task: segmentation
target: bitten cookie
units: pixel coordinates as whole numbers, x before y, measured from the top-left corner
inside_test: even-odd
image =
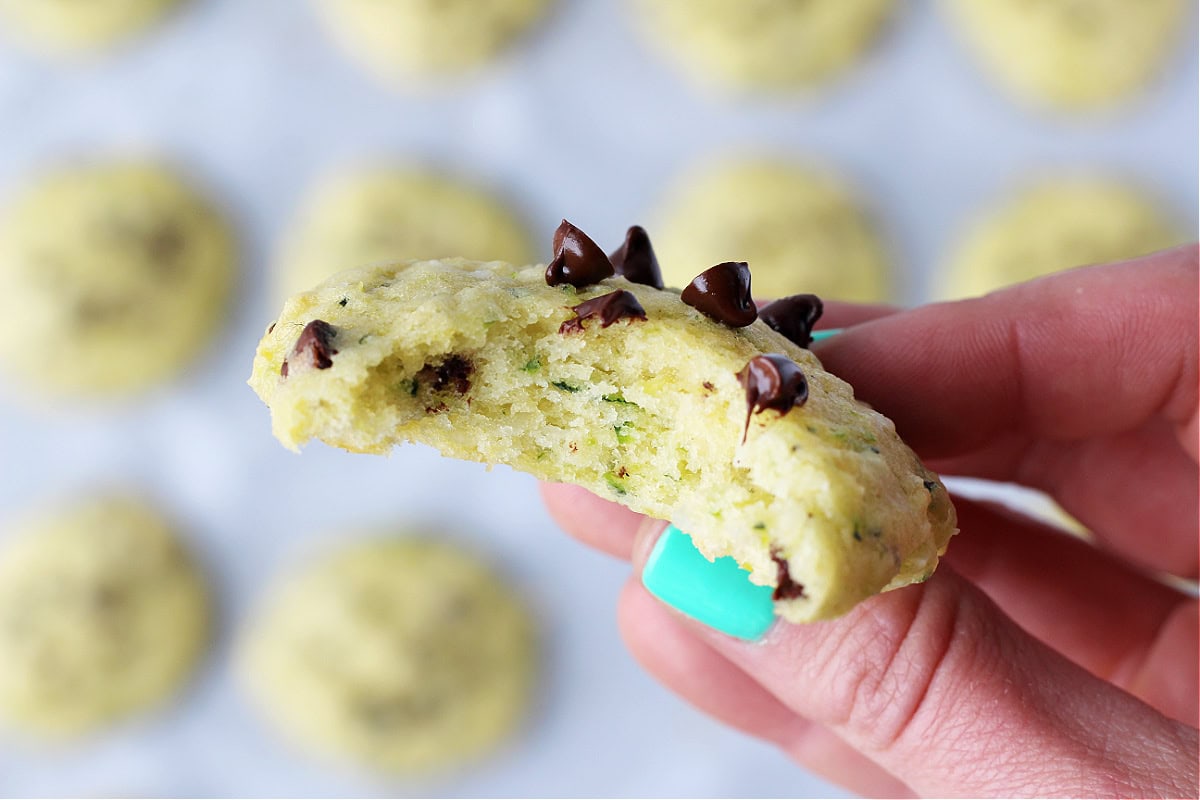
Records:
[[[850,386],[823,370],[815,356],[756,318],[744,264],[720,264],[696,279],[683,294],[662,288],[644,232],[635,228],[615,256],[624,277],[612,277],[613,265],[591,240],[565,222],[557,234],[551,265],[519,268],[502,262],[420,261],[353,271],[291,299],[259,345],[250,383],[270,408],[275,436],[292,449],[312,437],[357,452],[385,453],[402,441],[426,442],[453,457],[510,465],[543,479],[574,483],[650,516],[676,522],[709,558],[733,555],[761,585],[774,586],[778,613],[797,623],[836,616],[871,594],[928,578],[955,529],[955,515],[943,486],[898,438],[890,421],[854,399]],[[806,342],[816,299],[794,298],[762,316],[797,341]]]
[[[1066,2],[1031,3],[1026,0],[942,0],[946,12],[999,83],[1023,99],[1038,104],[1067,109],[1084,109],[1108,105],[1126,98],[1144,86],[1174,52],[1188,14],[1188,4],[1182,0],[1073,0]]]
[[[491,748],[513,731],[527,707],[534,671],[535,652],[533,622],[510,588],[470,553],[442,542],[394,538],[363,541],[336,552],[280,579],[244,636],[241,655],[245,678],[261,706],[282,731],[307,747],[388,771],[413,771],[449,766]]]
[[[101,50],[138,34],[158,21],[182,1],[180,0],[0,0],[0,27],[11,30],[14,36],[28,41],[36,47],[52,52],[71,53]]]
[[[279,301],[293,293],[313,287],[339,269],[404,259],[445,257],[494,258],[520,264],[532,260],[534,249],[524,225],[501,199],[471,185],[426,172],[387,168],[347,173],[325,183],[312,194],[288,238],[278,270]]]
[[[202,576],[165,521],[155,511],[131,499],[109,497],[79,501],[66,508],[32,517],[17,526],[0,549],[0,717],[13,728],[53,738],[81,733],[162,702],[181,685],[202,653],[208,630],[208,600]]]
[[[55,394],[97,395],[127,393],[172,376],[182,370],[212,338],[227,310],[234,265],[234,246],[228,228],[209,203],[173,173],[152,165],[123,163],[82,167],[49,174],[17,196],[0,218],[0,315],[17,334],[0,339],[0,366],[36,389]]]
[[[787,163],[765,161],[732,161],[694,173],[670,190],[657,216],[655,240],[667,284],[682,287],[704,266],[728,259],[747,261],[752,271],[754,297],[768,299],[803,292],[814,293],[826,299],[866,302],[890,299],[889,270],[882,245],[858,203],[846,187],[834,177]]]
[[[974,296],[1071,267],[1111,262],[1139,256],[1182,242],[1183,238],[1153,201],[1132,188],[1113,181],[1075,178],[1044,182],[1030,186],[971,228],[948,262],[942,283],[947,297]]]
[[[813,84],[849,67],[873,41],[892,8],[892,0],[739,0],[634,0],[633,5],[648,40],[662,49],[698,80],[744,89],[788,89]]]
[[[490,60],[544,16],[552,0],[317,0],[317,5],[330,28],[346,52],[383,79],[392,80],[408,77],[462,72]]]

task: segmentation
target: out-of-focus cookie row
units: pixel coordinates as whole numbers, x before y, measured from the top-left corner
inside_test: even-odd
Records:
[[[490,751],[521,726],[537,675],[537,631],[530,608],[508,581],[471,550],[440,531],[373,533],[338,532],[351,541],[285,571],[241,628],[235,656],[246,691],[284,737],[315,753],[393,773],[444,769]],[[65,499],[13,523],[0,542],[0,727],[36,740],[57,741],[85,736],[143,714],[174,699],[200,667],[213,641],[215,608],[205,572],[176,525],[152,504],[127,493],[105,491]]]
[[[944,15],[999,85],[1026,103],[1066,110],[1084,110],[1110,106],[1132,97],[1160,72],[1183,38],[1190,6],[1183,0],[1069,0],[1053,3],[1032,3],[1027,0],[940,0]],[[628,0],[629,15],[648,46],[660,51],[700,85],[742,92],[795,92],[829,80],[857,62],[907,4],[882,0]],[[313,0],[320,15],[345,52],[383,81],[406,83],[469,71],[494,60],[549,14],[555,0]],[[0,0],[0,21],[18,37],[49,53],[76,54],[103,50],[145,31],[183,0]]]
[[[34,179],[0,210],[0,313],[15,333],[0,339],[0,369],[35,394],[86,397],[126,396],[182,373],[204,349],[230,313],[239,255],[230,223],[191,179],[160,165],[103,162],[65,168]],[[809,291],[834,300],[893,303],[902,296],[885,241],[854,191],[831,171],[783,160],[735,159],[705,164],[670,189],[647,217],[668,285],[685,286],[699,265],[744,259],[753,267],[755,296],[764,299]],[[386,261],[457,256],[522,264],[536,260],[528,225],[505,197],[465,180],[414,168],[379,166],[346,172],[322,182],[307,199],[281,245],[273,271],[272,315],[285,296],[310,287],[341,270]],[[1044,179],[1023,189],[971,230],[948,258],[937,283],[942,298],[975,295],[1063,268],[1132,257],[1178,243],[1184,234],[1154,200],[1127,183],[1094,177]]]

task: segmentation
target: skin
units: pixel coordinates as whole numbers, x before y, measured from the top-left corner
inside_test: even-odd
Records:
[[[1198,796],[1197,600],[1157,580],[1156,572],[1197,578],[1198,263],[1195,245],[1117,264],[1075,269],[974,299],[906,310],[830,304],[821,327],[849,327],[845,333],[813,346],[828,369],[854,384],[858,396],[892,418],[902,436],[936,471],[1016,482],[1046,491],[1094,533],[1094,543],[1071,537],[998,507],[956,499],[961,530],[931,581],[874,597],[837,620],[801,626],[777,622],[761,643],[740,642],[684,617],[651,596],[640,584],[640,569],[664,525],[571,486],[545,485],[542,490],[550,511],[567,532],[596,548],[633,562],[634,572],[617,602],[621,631],[634,656],[665,685],[719,720],[776,744],[809,770],[868,796]]]

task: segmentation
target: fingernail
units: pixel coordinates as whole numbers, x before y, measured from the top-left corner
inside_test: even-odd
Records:
[[[761,639],[773,623],[775,618],[771,587],[752,584],[747,573],[731,556],[709,561],[694,545],[689,535],[671,524],[660,535],[643,569],[642,581],[647,590],[658,599],[686,615],[712,628],[739,639],[754,641]]]
[[[836,328],[830,329],[814,331],[809,335],[812,342],[818,342],[832,337],[841,333],[846,329],[842,328]]]

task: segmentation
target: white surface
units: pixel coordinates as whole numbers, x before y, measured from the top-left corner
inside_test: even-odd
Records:
[[[242,293],[228,332],[187,378],[129,405],[106,409],[28,407],[0,380],[0,524],[29,501],[104,482],[142,486],[184,519],[221,592],[221,630],[211,656],[189,693],[165,713],[69,749],[49,750],[0,740],[0,794],[267,795],[409,794],[488,795],[830,795],[837,790],[805,774],[773,749],[710,722],[651,681],[624,651],[613,621],[613,600],[628,568],[569,540],[551,525],[527,476],[444,460],[422,448],[403,449],[389,459],[353,456],[316,445],[297,458],[271,440],[266,412],[244,384],[257,335],[271,316],[265,293],[266,259],[301,194],[319,174],[349,160],[385,157],[432,161],[481,178],[513,196],[544,240],[565,215],[608,246],[654,205],[662,184],[691,161],[715,153],[762,146],[830,163],[858,182],[892,244],[912,302],[925,295],[933,268],[963,223],[1022,175],[1042,167],[1108,168],[1142,179],[1194,227],[1197,205],[1197,67],[1194,40],[1171,60],[1169,76],[1117,117],[1083,121],[1032,116],[994,93],[926,2],[906,3],[877,50],[848,78],[808,98],[733,102],[696,92],[646,49],[630,29],[623,5],[599,0],[565,1],[539,34],[491,73],[437,91],[397,92],[380,87],[334,49],[306,3],[295,0],[198,0],[149,38],[109,59],[78,66],[52,64],[0,40],[0,198],[36,169],[70,155],[146,149],[180,159],[204,176],[238,216],[246,253]],[[546,660],[541,702],[525,732],[511,747],[467,773],[432,783],[376,782],[299,757],[262,725],[236,688],[229,665],[232,633],[268,574],[351,528],[408,519],[433,520],[481,546],[520,579],[545,620]]]

